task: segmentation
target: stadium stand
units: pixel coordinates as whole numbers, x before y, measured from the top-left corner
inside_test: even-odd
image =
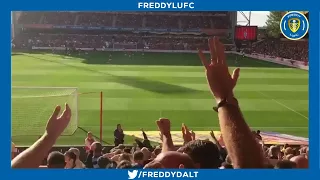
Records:
[[[143,138],[136,138],[137,147],[121,144],[115,147],[104,148],[100,142],[93,142],[88,152],[82,147],[73,148],[67,147],[63,149],[51,148],[56,140],[67,126],[70,120],[71,110],[66,106],[63,115],[59,118],[55,112],[46,128],[48,132],[39,139],[32,148],[28,148],[29,154],[25,153],[24,148],[12,161],[12,168],[93,168],[105,169],[110,168],[178,168],[182,165],[186,168],[222,169],[231,168],[266,168],[270,167],[279,169],[284,168],[308,168],[309,146],[266,145],[258,132],[251,132],[241,113],[237,100],[230,98],[230,106],[221,105],[220,109],[231,108],[224,112],[224,116],[219,116],[221,127],[224,131],[224,139],[217,137],[212,131],[211,135],[212,141],[206,140],[200,140],[196,138],[197,134],[189,130],[186,125],[182,125],[183,145],[178,147],[174,146],[170,129],[170,120],[161,118],[156,123],[162,142],[162,146],[152,146],[146,132],[141,131]],[[126,31],[122,32],[111,28],[130,28],[189,29],[213,28],[231,30],[230,16],[218,16],[219,13],[209,12],[181,13],[177,12],[165,13],[143,13],[125,12],[121,13],[107,12],[22,12],[18,19],[18,24],[29,25],[22,28],[21,33],[17,34],[12,42],[18,50],[36,47],[108,48],[114,49],[116,44],[134,44],[133,48],[140,49],[169,50],[209,50],[208,39],[211,35],[199,31],[195,32],[187,31],[171,33],[158,33]],[[308,60],[308,42],[302,41],[284,41],[277,39],[265,39],[252,45],[252,52],[266,55],[303,61]],[[219,79],[211,76],[207,72],[207,78],[209,82],[210,90],[217,100],[221,94],[228,96],[232,94],[240,72],[235,70],[235,75],[228,76],[228,67],[223,71],[218,71]],[[231,44],[229,48],[233,48],[233,42],[229,34],[218,35],[221,40],[211,39],[211,51],[215,40],[221,55],[225,49],[220,48]],[[59,28],[53,30],[44,25],[74,26],[74,30]],[[91,31],[76,29],[80,26],[89,26],[100,27]],[[234,117],[238,119],[232,125],[228,126],[228,122]],[[216,66],[205,66],[208,71],[215,70]],[[110,31],[101,31],[100,26],[108,27]],[[220,86],[224,86],[225,92],[218,92]],[[67,157],[68,161],[66,167],[63,156]],[[47,157],[48,151],[54,151]],[[241,132],[241,136],[236,135]]]
[[[308,47],[308,41],[297,41],[295,42],[286,40],[274,39],[266,39],[261,42],[257,43],[253,48],[253,52],[257,53],[271,56],[291,59],[303,61],[308,60],[308,52],[309,54]]]

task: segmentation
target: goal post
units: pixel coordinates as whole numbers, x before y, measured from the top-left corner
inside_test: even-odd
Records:
[[[24,136],[41,135],[44,133],[47,122],[54,109],[56,105],[61,105],[63,110],[64,103],[66,103],[70,106],[72,113],[71,121],[68,126],[65,130],[62,135],[70,135],[74,134],[78,127],[78,89],[75,87],[19,87],[15,86],[11,88],[11,136]]]

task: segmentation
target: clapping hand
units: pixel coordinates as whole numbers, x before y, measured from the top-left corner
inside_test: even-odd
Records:
[[[49,119],[47,123],[46,130],[46,134],[51,137],[56,138],[58,138],[63,132],[68,125],[70,121],[71,117],[71,110],[68,104],[65,104],[65,107],[61,115],[59,117],[60,110],[61,112],[61,107],[57,105],[53,113]]]
[[[228,67],[226,63],[226,56],[224,51],[225,49],[224,45],[221,43],[217,37],[213,37],[215,38],[210,38],[208,43],[209,45],[211,57],[211,61],[210,65],[209,63],[206,59],[205,55],[203,54],[202,50],[199,50],[198,54],[206,70],[206,74],[208,83],[211,91],[217,103],[221,102],[222,100],[226,98],[233,97],[233,90],[236,85],[237,81],[239,77],[240,70],[241,69],[237,68],[233,71],[232,77],[228,71]]]

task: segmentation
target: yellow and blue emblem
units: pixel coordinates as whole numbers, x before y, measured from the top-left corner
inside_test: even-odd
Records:
[[[297,40],[301,39],[308,33],[309,27],[309,23],[307,18],[303,13],[296,11],[290,11],[283,16],[280,22],[280,28],[281,32],[287,39],[292,40]]]

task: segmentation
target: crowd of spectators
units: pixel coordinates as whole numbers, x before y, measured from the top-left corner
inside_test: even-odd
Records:
[[[213,16],[211,12],[205,13],[194,13],[192,16],[192,12],[187,14],[175,13],[174,12],[165,14],[166,13],[161,13],[161,15],[144,13],[134,13],[130,14],[129,12],[125,13],[97,12],[22,12],[18,20],[18,23],[23,24],[42,24],[65,25],[101,26],[124,27],[134,28],[135,27],[162,28],[205,28],[230,29],[230,17],[226,11],[224,16]]]
[[[42,47],[66,47],[66,46],[78,48],[114,48],[139,49],[145,49],[168,50],[196,50],[200,48],[207,50],[207,37],[190,35],[158,35],[122,34],[103,34],[97,35],[75,34],[48,34],[39,33],[35,34],[21,34],[16,37],[13,42],[16,48],[26,48],[31,46]],[[228,40],[223,38],[220,39],[224,40],[228,45]],[[115,44],[122,44],[117,46],[112,46]],[[137,46],[130,46],[130,44],[134,44]]]
[[[87,148],[87,157],[85,161],[80,159],[79,149],[73,148],[63,153],[56,151],[48,153],[58,138],[69,124],[72,114],[71,110],[66,103],[62,113],[60,113],[61,107],[57,106],[49,119],[44,133],[32,146],[21,153],[11,161],[11,168],[36,168],[40,166],[43,158],[47,157],[47,164],[44,168],[64,168],[68,169],[81,168],[93,168],[98,169],[115,168],[119,169],[158,168],[214,169],[251,168],[270,168],[281,169],[308,168],[309,149],[308,146],[297,148],[289,147],[288,145],[268,147],[264,145],[264,139],[260,136],[259,131],[251,131],[244,118],[241,112],[239,104],[233,92],[235,86],[240,75],[240,69],[236,68],[231,75],[229,73],[224,52],[224,45],[216,38],[212,38],[208,41],[212,59],[210,65],[203,53],[199,49],[199,56],[206,70],[205,75],[208,81],[209,88],[217,105],[214,109],[217,113],[218,118],[222,135],[222,139],[218,140],[213,132],[210,133],[212,140],[197,139],[197,135],[184,124],[182,124],[181,131],[184,144],[180,147],[176,147],[173,142],[171,135],[171,123],[169,119],[161,118],[154,123],[158,128],[161,141],[161,146],[152,147],[147,135],[142,128],[143,140],[136,139],[137,147],[132,148],[124,147],[122,139],[124,134],[122,128],[118,125],[115,131],[115,147],[107,153],[101,143],[94,140],[90,132],[85,140]]]
[[[308,61],[308,56],[309,50],[308,45],[308,41],[292,41],[277,39],[267,39],[257,43],[255,44],[257,45],[253,46],[252,52],[267,55],[273,57],[277,57],[290,59],[302,61]]]

